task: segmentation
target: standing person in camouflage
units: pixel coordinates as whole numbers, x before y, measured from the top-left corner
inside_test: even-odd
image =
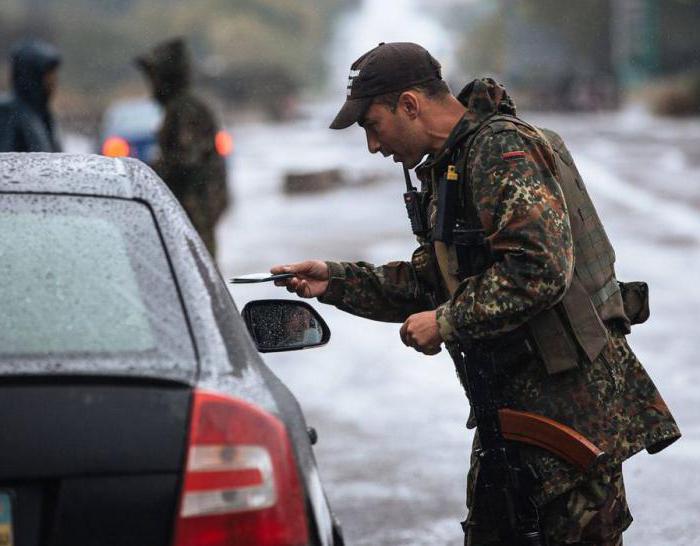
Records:
[[[442,80],[439,63],[422,47],[408,43],[381,44],[361,57],[351,67],[347,100],[330,127],[339,130],[357,122],[366,132],[368,148],[415,170],[422,184],[420,198],[427,229],[418,235],[419,246],[410,260],[377,267],[365,262],[349,263],[314,260],[272,267],[272,273],[294,272],[295,278],[276,282],[303,297],[313,297],[354,314],[376,320],[403,323],[399,334],[405,344],[429,356],[440,351],[442,343],[478,344],[497,364],[497,407],[538,413],[573,428],[608,454],[608,460],[586,475],[544,449],[518,443],[520,459],[532,468],[536,478],[530,497],[539,509],[539,526],[549,546],[563,544],[618,545],[632,520],[625,497],[620,463],[643,449],[656,453],[680,437],[680,432],[663,399],[625,340],[631,324],[643,321],[647,312],[643,283],[617,283],[614,270],[614,253],[569,153],[557,134],[537,129],[516,116],[515,106],[503,87],[490,79],[474,80],[455,98]],[[498,536],[502,521],[492,521],[479,483],[479,461],[473,456],[467,490],[468,518],[463,524],[466,546],[509,545]],[[453,237],[444,237],[439,226],[446,209],[453,210]],[[451,182],[458,184],[449,202],[439,203],[440,186]],[[466,242],[458,234],[479,232],[484,237]]]
[[[161,155],[153,167],[179,200],[212,255],[216,255],[215,225],[229,204],[225,159],[217,151],[215,141],[218,129],[215,119],[209,108],[190,91],[190,62],[185,43],[181,38],[158,44],[148,53],[137,58],[136,62],[149,79],[153,96],[164,108],[165,114],[158,136]]]

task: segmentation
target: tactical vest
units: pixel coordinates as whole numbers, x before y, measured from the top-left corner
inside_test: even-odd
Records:
[[[513,116],[497,115],[488,119],[475,131],[470,134],[455,162],[462,203],[463,217],[458,221],[472,228],[481,225],[472,197],[468,163],[469,152],[477,136],[488,126],[494,131],[513,129],[513,125],[526,128],[538,134],[550,155],[550,167],[561,188],[567,207],[574,244],[575,268],[571,282],[563,297],[556,305],[541,312],[510,336],[534,342],[535,349],[550,374],[562,372],[576,367],[581,357],[593,362],[608,342],[608,326],[629,334],[630,322],[641,322],[649,316],[644,283],[630,283],[629,287],[617,281],[614,268],[615,253],[584,184],[561,138],[551,131],[542,131]],[[459,240],[449,245],[434,240],[434,249],[443,282],[452,296],[458,283],[468,275],[455,273],[454,261],[466,253],[472,263],[479,262],[479,241],[462,241],[463,248],[459,249]],[[628,311],[634,320],[627,314],[621,287],[625,288],[630,300]],[[480,271],[469,271],[470,275],[479,274],[493,262],[483,263]]]

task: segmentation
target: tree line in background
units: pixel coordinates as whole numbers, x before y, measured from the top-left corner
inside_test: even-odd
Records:
[[[287,98],[296,94],[299,89],[319,85],[323,77],[323,47],[329,37],[331,22],[340,11],[356,4],[357,0],[306,0],[295,2],[284,0],[122,0],[4,0],[0,13],[0,70],[5,76],[0,89],[7,83],[7,54],[13,42],[27,36],[43,38],[56,44],[65,56],[61,72],[61,109],[77,116],[96,116],[109,101],[119,96],[145,92],[143,81],[133,64],[133,58],[163,39],[181,35],[188,40],[193,56],[196,82],[228,104],[257,103],[278,114]]]
[[[283,116],[288,101],[301,90],[322,87],[325,78],[323,53],[332,29],[332,22],[341,11],[357,6],[359,0],[148,0],[4,0],[0,11],[0,90],[7,80],[6,59],[11,43],[24,36],[37,36],[53,42],[64,52],[59,110],[75,118],[94,119],[114,97],[146,93],[145,86],[131,59],[161,40],[179,35],[188,39],[195,61],[196,80],[199,86],[233,107],[252,105],[263,106],[274,115]],[[659,113],[700,114],[700,8],[700,0],[489,0],[475,1],[455,0],[425,7],[436,12],[441,11],[459,43],[457,59],[464,78],[493,74],[515,91],[524,107],[545,109],[588,110],[616,107],[627,93],[645,93]]]
[[[456,0],[449,10],[449,23],[461,36],[458,57],[465,74],[494,74],[516,90],[524,105],[531,108],[575,110],[592,110],[618,107],[621,97],[631,94],[647,98],[657,112],[671,114],[700,114],[700,16],[700,0],[587,0],[563,2],[559,0],[497,0],[467,4]]]

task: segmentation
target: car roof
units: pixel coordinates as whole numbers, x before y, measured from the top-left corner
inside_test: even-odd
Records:
[[[170,192],[150,168],[140,161],[130,158],[113,158],[92,154],[40,153],[0,153],[0,192],[63,193],[139,199],[151,202],[156,198],[174,199],[166,194]]]

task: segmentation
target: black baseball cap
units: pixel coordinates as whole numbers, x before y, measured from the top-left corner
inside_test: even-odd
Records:
[[[418,44],[407,42],[383,43],[364,54],[352,64],[348,81],[346,101],[330,125],[330,129],[343,129],[362,119],[375,96],[402,90],[431,81],[441,79],[441,65],[429,52]]]

